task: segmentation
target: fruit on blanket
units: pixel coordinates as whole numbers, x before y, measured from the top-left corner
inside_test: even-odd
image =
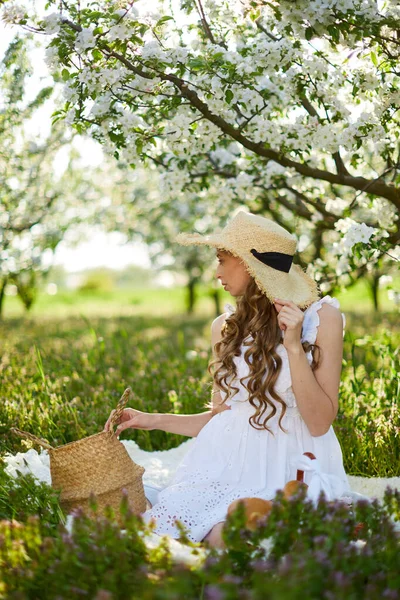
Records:
[[[285,484],[284,489],[283,487],[284,497],[287,499],[296,494],[301,489],[308,489],[308,485],[306,483],[299,481],[295,480],[291,480]]]
[[[228,508],[228,515],[231,515],[238,507],[240,503],[244,505],[246,521],[245,525],[247,529],[256,530],[259,520],[269,514],[273,505],[271,501],[255,497],[251,497],[247,498],[243,498],[233,501]]]

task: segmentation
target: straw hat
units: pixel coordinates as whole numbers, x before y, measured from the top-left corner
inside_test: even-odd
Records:
[[[292,301],[301,308],[305,308],[318,299],[319,295],[316,282],[297,265],[291,263],[296,249],[296,238],[276,223],[264,217],[240,210],[219,233],[208,235],[202,235],[198,233],[181,233],[177,235],[176,240],[181,245],[206,245],[228,251],[241,260],[261,291],[268,297],[271,302],[276,298]]]

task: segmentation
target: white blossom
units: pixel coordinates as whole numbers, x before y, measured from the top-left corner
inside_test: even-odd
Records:
[[[96,42],[93,32],[90,28],[83,28],[78,34],[76,38],[75,45],[77,52],[83,52],[95,46]]]
[[[119,23],[110,27],[108,34],[108,39],[111,41],[128,39],[132,34],[130,27],[129,22],[123,21]]]
[[[59,33],[61,26],[61,14],[54,12],[44,18],[42,25],[44,30],[46,34],[53,35]]]
[[[400,306],[400,291],[391,289],[389,290],[388,291],[388,298],[392,301],[397,305]]]
[[[48,46],[45,51],[45,61],[47,65],[50,69],[58,67],[60,65],[60,61],[58,53],[58,48],[55,46]]]
[[[348,257],[345,255],[341,255],[343,256],[340,256],[335,269],[336,275],[340,276],[345,274],[349,272],[350,268],[350,263]]]
[[[393,248],[390,248],[389,253],[391,257],[395,260],[399,261],[400,259],[400,245],[398,245]]]
[[[379,287],[382,288],[386,287],[388,284],[392,283],[393,279],[394,278],[390,275],[384,275],[379,278]]]
[[[120,9],[116,10],[114,14],[115,14],[122,18],[129,19],[133,18],[133,17],[137,18],[139,16],[139,12],[136,7],[131,5],[128,10],[126,9]]]
[[[17,23],[26,17],[26,11],[24,7],[13,3],[10,3],[2,8],[2,17],[3,21],[7,24],[15,24]]]
[[[335,247],[339,252],[342,251],[347,255],[350,251],[355,244],[360,242],[364,243],[368,243],[371,237],[377,229],[368,226],[364,223],[358,223],[349,218],[344,219],[339,219],[335,224],[335,229],[344,234],[339,244],[336,244]]]
[[[348,202],[346,200],[339,198],[328,198],[327,202],[326,203],[326,210],[338,216],[342,214],[345,209],[348,205]]]
[[[160,46],[158,42],[154,40],[145,43],[141,51],[142,57],[145,59],[156,59],[160,61],[164,61],[168,58],[166,54]]]
[[[397,214],[395,206],[385,199],[383,198],[375,198],[372,203],[371,212],[376,219],[380,227],[384,229],[393,227]]]
[[[109,111],[112,100],[112,94],[109,92],[97,98],[90,111],[90,115],[95,118],[101,116],[105,114]]]

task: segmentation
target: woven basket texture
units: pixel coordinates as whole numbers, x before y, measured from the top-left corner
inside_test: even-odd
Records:
[[[114,436],[107,432],[101,432],[78,441],[67,444],[49,451],[52,486],[56,489],[61,490],[60,499],[61,507],[67,512],[81,505],[83,509],[88,506],[88,499],[92,493],[96,496],[99,510],[103,511],[106,505],[112,506],[117,512],[121,501],[123,488],[127,489],[129,505],[135,514],[141,513],[146,510],[146,502],[142,478],[145,468],[133,462],[123,444]]]
[[[114,424],[118,423],[123,410],[130,396],[131,390],[127,388],[112,415],[109,431],[104,431],[70,443],[54,448],[47,442],[30,433],[22,431],[16,428],[12,428],[13,432],[40,445],[48,450],[50,459],[50,469],[53,488],[60,491],[60,506],[67,513],[76,508],[80,507],[86,512],[90,509],[89,500],[92,495],[95,497],[99,512],[104,513],[105,506],[110,506],[114,511],[119,521],[119,509],[122,498],[122,490],[126,489],[128,502],[133,513],[138,515],[150,507],[145,497],[142,475],[145,471],[144,467],[135,463],[130,457],[124,446],[113,433]]]

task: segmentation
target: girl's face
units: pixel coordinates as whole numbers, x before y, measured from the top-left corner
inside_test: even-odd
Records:
[[[216,271],[216,278],[220,280],[225,290],[226,290],[234,297],[243,295],[251,278],[244,265],[240,260],[240,259],[223,250],[218,250],[217,253],[218,265]]]

